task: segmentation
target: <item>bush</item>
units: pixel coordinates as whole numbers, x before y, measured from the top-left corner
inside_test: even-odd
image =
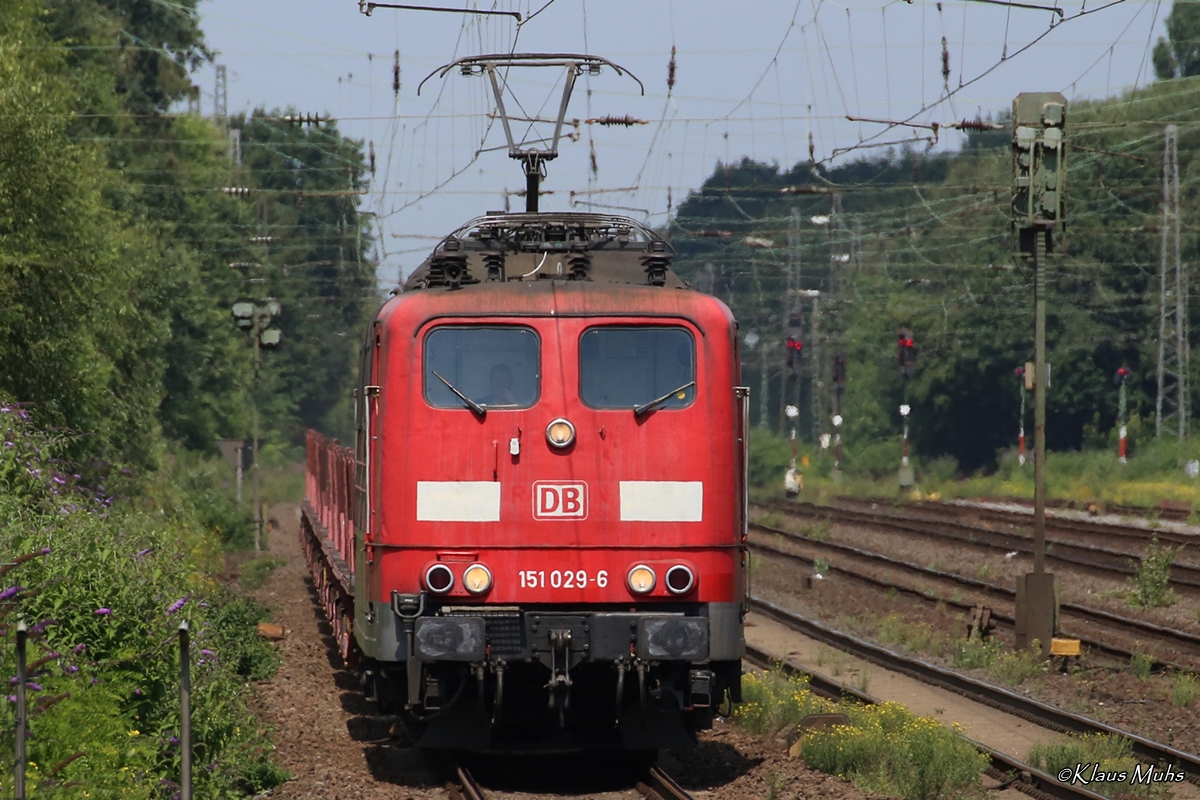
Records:
[[[1174,706],[1181,708],[1187,708],[1200,693],[1200,684],[1195,675],[1188,673],[1180,673],[1173,676],[1171,687],[1171,701]]]
[[[1130,669],[1133,675],[1141,680],[1145,680],[1150,677],[1154,661],[1154,656],[1145,653],[1135,652],[1131,654],[1130,663]]]
[[[896,701],[872,706],[851,706],[843,709],[850,717],[850,724],[804,732],[799,753],[808,765],[818,770],[848,778],[867,790],[908,800],[947,800],[971,797],[977,793],[982,774],[989,765],[988,758],[951,730],[930,717],[917,717]]]
[[[30,720],[29,771],[40,797],[79,797],[67,785],[83,786],[91,797],[136,800],[171,797],[179,771],[179,678],[177,628],[181,619],[189,620],[193,642],[193,725],[197,796],[225,800],[265,787],[280,774],[270,762],[270,747],[242,698],[245,679],[268,676],[275,659],[271,646],[255,634],[266,610],[219,587],[208,575],[222,560],[223,539],[196,510],[203,502],[183,489],[152,485],[142,498],[117,500],[100,488],[86,488],[74,474],[62,474],[54,456],[53,440],[23,425],[9,424],[8,439],[22,455],[0,478],[0,562],[0,577],[0,674],[15,675],[14,621],[25,619],[30,627]],[[0,751],[11,752],[15,709],[7,702],[0,712]],[[0,763],[0,785],[11,785],[12,762]],[[3,490],[24,480],[23,494]]]
[[[807,677],[787,676],[777,669],[761,673],[750,673],[742,677],[743,702],[734,708],[732,717],[735,723],[758,735],[773,733],[787,727],[794,727],[806,716],[813,713],[824,713],[834,710],[834,704],[813,694],[809,688]]]
[[[1017,686],[1032,677],[1045,674],[1048,670],[1048,661],[1043,657],[1039,646],[1032,646],[1025,650],[1000,653],[993,664],[989,668],[989,674],[998,681],[1013,686]]]
[[[1000,654],[1001,641],[989,638],[979,638],[971,640],[962,640],[956,643],[955,647],[954,664],[957,668],[964,669],[990,668],[995,664]]]
[[[1169,586],[1171,566],[1175,556],[1183,547],[1160,546],[1156,536],[1152,538],[1136,567],[1134,582],[1136,586],[1130,596],[1130,603],[1145,608],[1152,608],[1173,605],[1175,597]]]
[[[755,426],[749,432],[749,460],[748,469],[750,486],[759,489],[771,490],[777,492],[782,491],[786,471],[789,467],[791,458],[791,445],[789,441]]]

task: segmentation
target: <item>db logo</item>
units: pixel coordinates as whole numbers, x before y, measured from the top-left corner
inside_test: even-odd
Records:
[[[534,519],[559,519],[564,518],[587,519],[587,484],[583,482],[538,481],[533,484]]]

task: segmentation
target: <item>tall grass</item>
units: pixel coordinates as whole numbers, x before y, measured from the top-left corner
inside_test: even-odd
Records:
[[[1056,742],[1031,746],[1026,760],[1028,764],[1052,775],[1069,770],[1073,773],[1082,765],[1086,765],[1085,778],[1093,773],[1091,765],[1099,765],[1096,772],[1112,779],[1092,781],[1083,788],[1111,797],[1130,797],[1148,800],[1163,800],[1171,795],[1164,785],[1135,782],[1137,762],[1133,755],[1130,741],[1122,737],[1099,734],[1087,735],[1071,735],[1061,736]],[[1127,777],[1123,780],[1115,778],[1123,773]]]

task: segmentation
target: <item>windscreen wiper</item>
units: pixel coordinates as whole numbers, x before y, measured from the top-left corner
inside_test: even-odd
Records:
[[[431,373],[441,381],[459,398],[474,412],[482,418],[486,416],[486,408],[471,399],[442,376],[436,370]]]
[[[648,412],[657,408],[678,393],[695,386],[696,382],[693,380],[655,399],[634,408],[635,417],[639,417]]]

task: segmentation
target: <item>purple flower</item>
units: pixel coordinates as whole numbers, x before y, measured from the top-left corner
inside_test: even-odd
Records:
[[[14,442],[10,441],[5,441],[4,443],[5,447],[10,448],[15,447]]]
[[[138,696],[142,696],[142,691],[139,687],[134,690],[134,695]]]
[[[37,683],[32,681],[27,681],[25,686],[33,691],[43,691],[43,687]]]
[[[205,602],[201,602],[200,604],[199,602],[199,606],[203,608],[209,608],[210,606],[209,604]]]
[[[184,596],[173,603],[169,606],[166,613],[168,616],[172,615],[182,609],[190,597],[191,596]]]
[[[134,558],[139,560],[143,558],[150,553],[155,548],[151,547],[150,548],[146,548],[138,552],[134,556]]]
[[[74,674],[79,671],[79,667],[74,665],[69,665],[64,668],[64,671],[68,674]]]
[[[212,651],[208,649],[201,649],[201,654],[206,656],[210,656],[214,655],[213,651]]]
[[[179,738],[175,736],[171,736],[168,741],[171,746],[178,746],[180,742]]]
[[[12,586],[0,592],[0,601],[8,600],[18,593],[24,590],[24,587],[20,586]]]
[[[47,627],[58,624],[56,620],[48,619],[38,623],[31,628],[31,632],[37,634],[43,633]]]
[[[86,644],[79,644],[74,647],[74,653],[79,654],[83,653],[87,648]]]
[[[90,682],[90,685],[95,685],[100,682],[100,678],[93,677]]]
[[[65,485],[66,481],[58,475],[54,475],[52,478],[53,482],[59,485]]]
[[[9,702],[16,703],[18,698],[14,695],[8,695],[7,698]]]
[[[101,608],[97,609],[94,612],[95,615],[106,616],[113,614],[110,608],[104,607]]]
[[[42,548],[40,552],[44,555],[47,555],[51,553],[51,548],[47,546],[47,547]]]

